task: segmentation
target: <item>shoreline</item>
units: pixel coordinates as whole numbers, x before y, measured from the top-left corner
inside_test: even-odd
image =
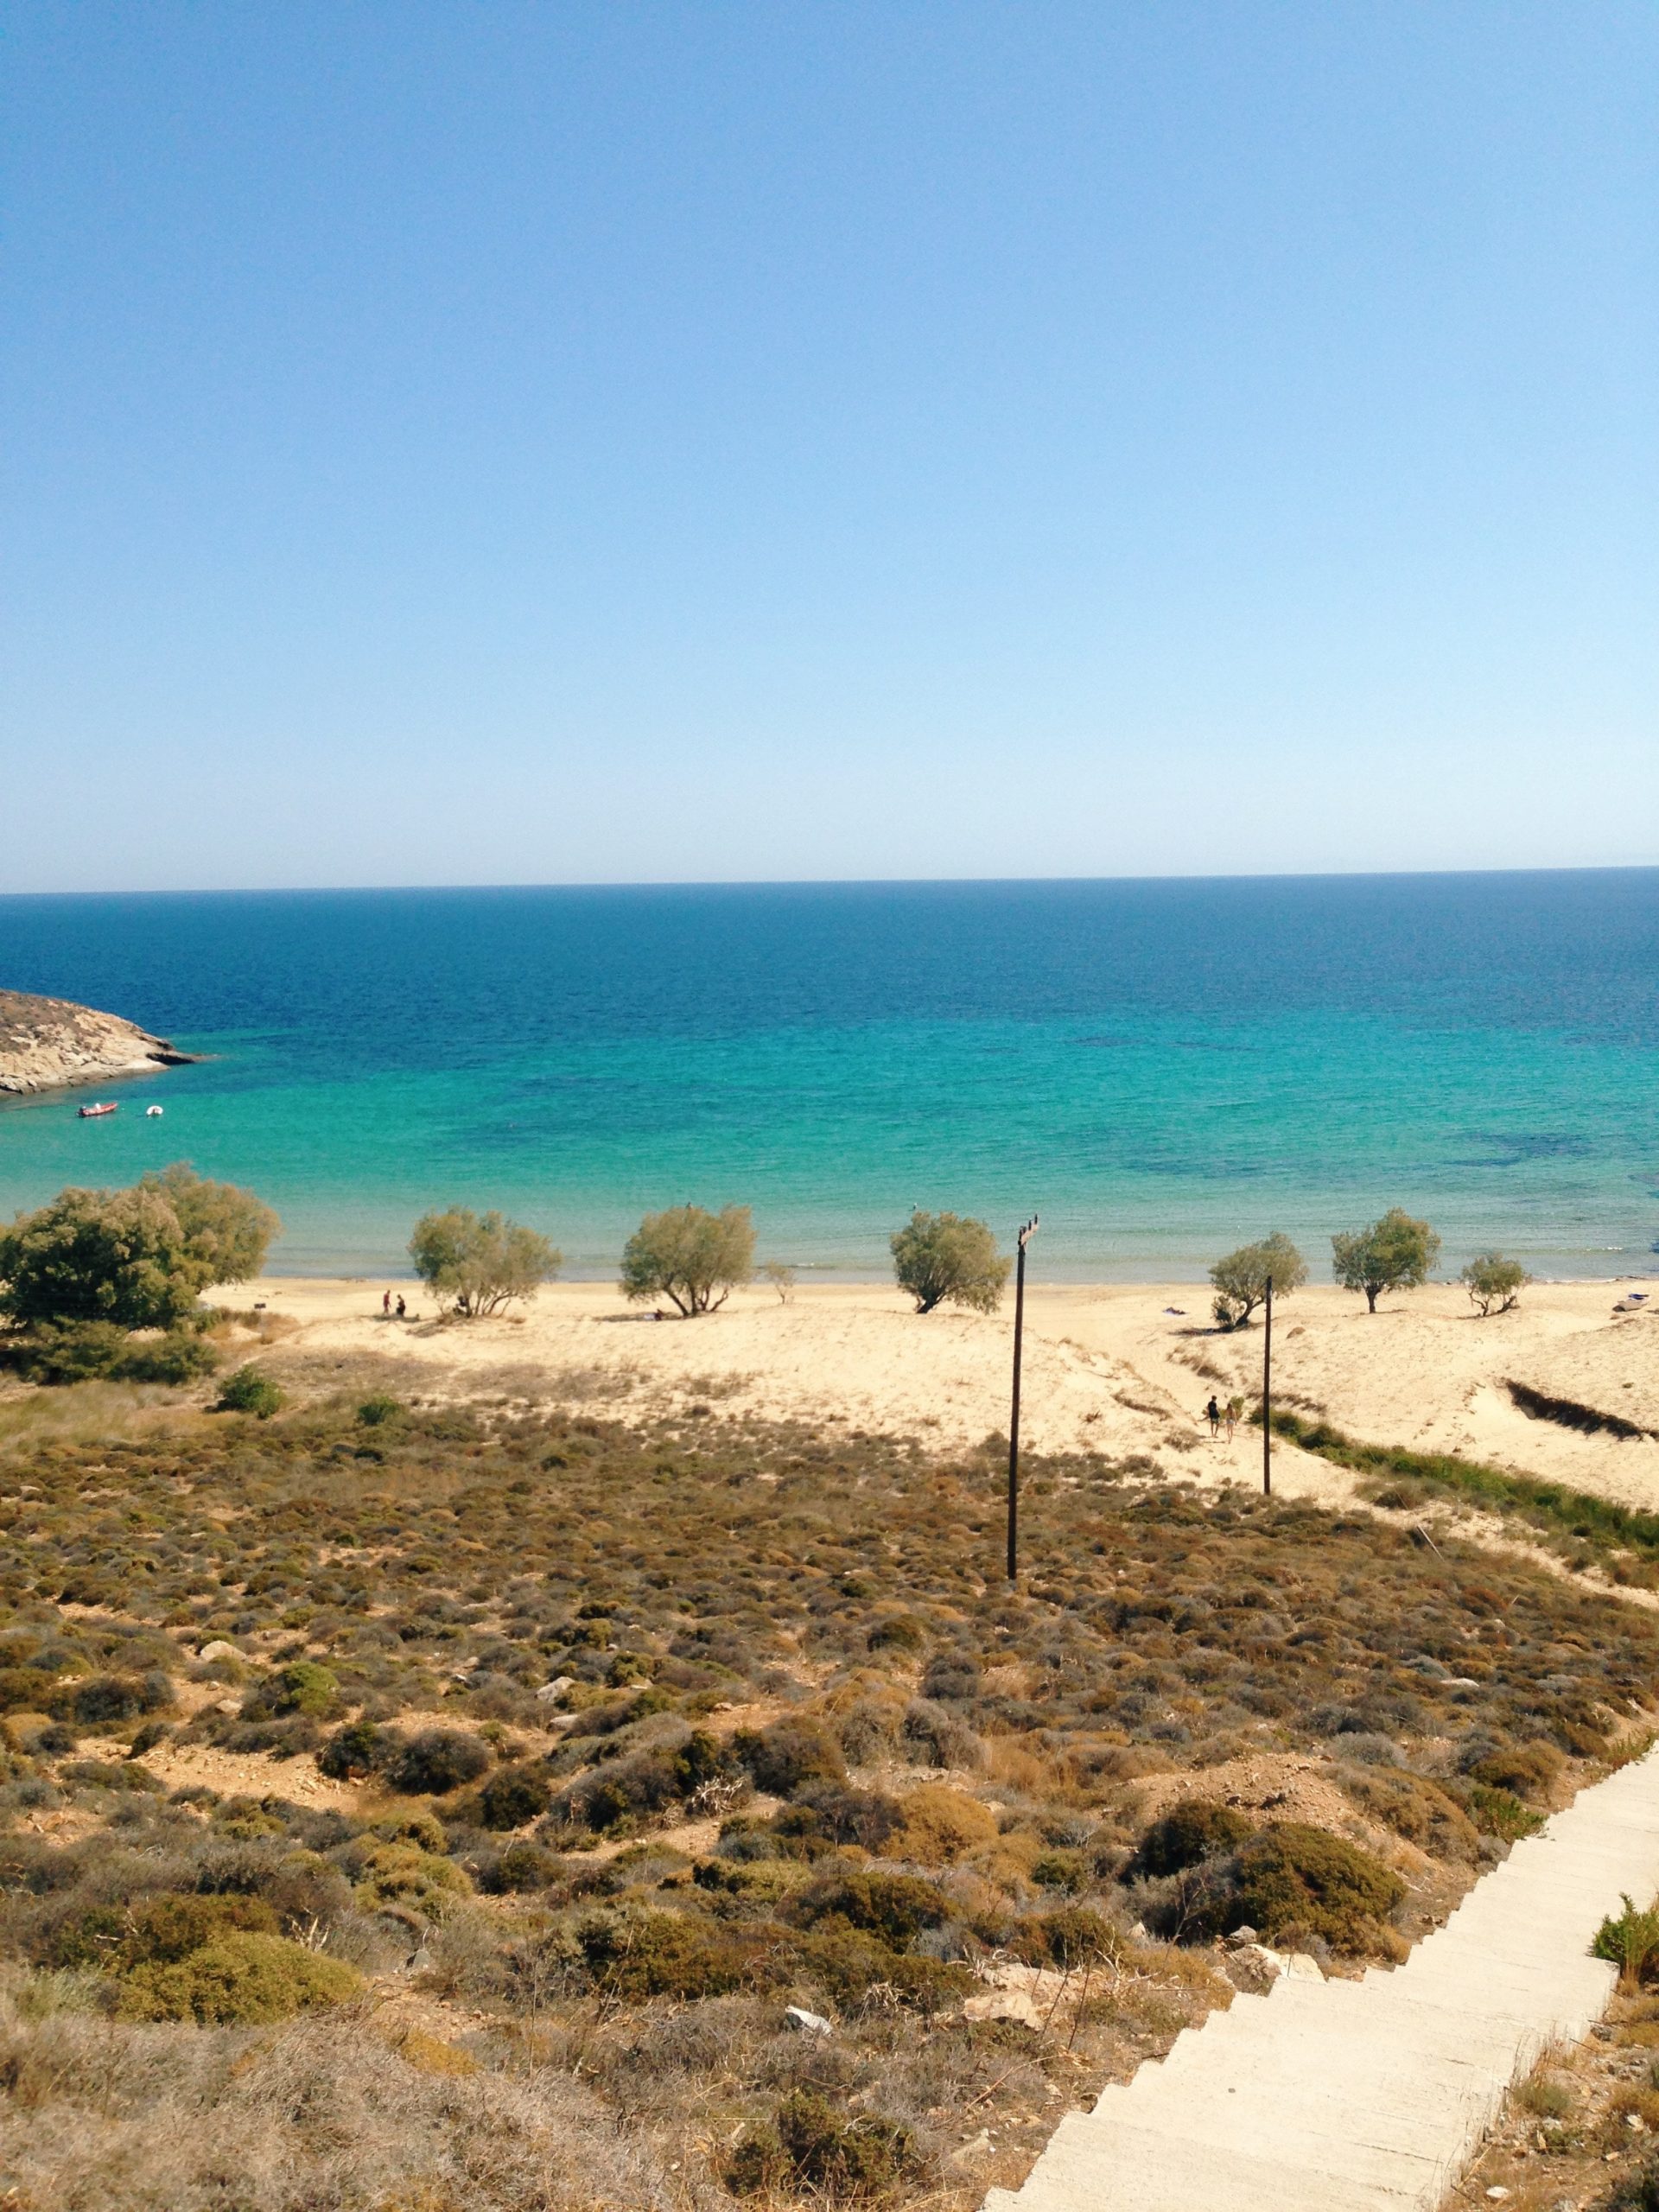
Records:
[[[1034,1262],[1027,1277],[1027,1294],[1041,1287],[1080,1294],[1093,1291],[1178,1289],[1188,1295],[1211,1294],[1207,1267],[1185,1275],[1173,1268],[1116,1274],[1100,1270],[1096,1262],[1080,1262],[1075,1271],[1058,1264],[1037,1271]],[[268,1266],[261,1280],[270,1282],[408,1285],[420,1281],[405,1260],[402,1264],[378,1269],[365,1263],[347,1267]],[[893,1289],[892,1267],[864,1268],[830,1262],[787,1262],[796,1271],[798,1289]],[[1540,1289],[1659,1281],[1659,1255],[1654,1255],[1651,1265],[1610,1271],[1532,1274],[1531,1284]],[[617,1286],[617,1266],[564,1264],[551,1287],[578,1287],[588,1290]],[[1462,1294],[1462,1285],[1453,1277],[1436,1277],[1425,1288]],[[1306,1288],[1334,1292],[1338,1287],[1329,1278],[1311,1277]]]

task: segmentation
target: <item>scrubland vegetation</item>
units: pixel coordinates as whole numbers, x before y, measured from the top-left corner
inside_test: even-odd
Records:
[[[175,1408],[18,1433],[7,1446],[0,1552],[0,2185],[19,2208],[476,2212],[880,2202],[965,2208],[1023,2172],[1059,2117],[1222,2002],[1250,1965],[1247,1930],[1344,1972],[1403,1948],[1553,1802],[1646,1737],[1659,1619],[1535,1567],[1357,1515],[1167,1484],[1150,1463],[1033,1462],[1023,1587],[1000,1580],[996,1452],[942,1462],[906,1444],[686,1414],[627,1427],[544,1408],[310,1402],[289,1376],[290,1402],[267,1418]]]

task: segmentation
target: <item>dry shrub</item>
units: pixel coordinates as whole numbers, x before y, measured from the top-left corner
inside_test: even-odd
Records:
[[[893,2120],[867,2113],[846,2114],[814,2089],[794,2090],[779,2106],[773,2120],[752,2129],[728,2164],[727,2184],[737,2196],[804,2192],[826,2204],[891,2202],[901,2183],[922,2164],[910,2131]]]
[[[986,1770],[991,1782],[1003,1788],[1035,1795],[1042,1792],[1050,1778],[1050,1764],[1038,1752],[1012,1737],[992,1736],[986,1744]]]
[[[1480,1759],[1469,1770],[1471,1780],[1490,1789],[1505,1791],[1529,1805],[1547,1809],[1565,1762],[1554,1746],[1540,1741],[1502,1748]]]
[[[935,1700],[918,1697],[906,1707],[901,1732],[901,1747],[904,1756],[913,1764],[976,1772],[984,1766],[984,1747],[977,1733],[953,1711]]]
[[[934,1868],[950,1866],[977,1847],[995,1841],[999,1831],[996,1816],[977,1801],[943,1785],[923,1785],[899,1802],[904,1823],[888,1847],[891,1855]]]
[[[1479,1833],[1466,1812],[1440,1787],[1422,1777],[1394,1768],[1351,1767],[1339,1770],[1338,1778],[1345,1794],[1361,1809],[1408,1840],[1435,1856],[1450,1861],[1471,1862],[1479,1858]]]
[[[21,2201],[61,2212],[384,2212],[391,2206],[442,2207],[447,2212],[707,2212],[714,2195],[666,2172],[645,2139],[620,2135],[599,2099],[563,2073],[433,2075],[405,2062],[368,2025],[350,2016],[299,2020],[271,2040],[251,2043],[245,2033],[126,2025],[60,2014],[32,2024],[0,2006],[0,2066],[13,2091],[0,2115],[0,2157]]]

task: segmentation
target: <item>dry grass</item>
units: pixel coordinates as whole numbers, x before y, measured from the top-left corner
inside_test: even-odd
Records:
[[[1530,1818],[1610,1762],[1648,1718],[1659,1623],[1517,1560],[1422,1545],[1382,1520],[1135,1479],[1094,1458],[1033,1464],[1023,1588],[1001,1584],[995,1462],[734,1419],[704,1404],[631,1426],[506,1404],[462,1410],[318,1404],[267,1422],[166,1409],[86,1389],[11,1430],[0,1521],[0,1949],[11,1980],[0,2020],[1,2183],[19,2206],[271,2212],[329,2203],[374,2211],[716,2205],[751,2181],[776,2204],[857,2199],[964,2208],[1024,2171],[1064,2110],[1120,2077],[1231,1991],[1209,1945],[1143,1940],[1137,1922],[1190,1938],[1249,1915],[1321,1955],[1395,1955]],[[361,1972],[369,1997],[264,2028],[130,2023],[135,1992],[219,1972],[210,1940],[231,1958],[298,1942]],[[1295,1764],[1294,1810],[1259,1791],[1173,1872],[1139,1862],[1147,1777],[1250,1774]],[[240,1796],[161,1786],[144,1762],[213,1755],[264,1779]],[[1335,1870],[1352,1897],[1344,1917],[1306,1887]],[[791,2003],[831,2018],[829,2037],[788,2031]]]

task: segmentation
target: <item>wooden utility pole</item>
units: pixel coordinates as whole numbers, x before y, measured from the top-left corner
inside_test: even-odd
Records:
[[[1273,1300],[1273,1281],[1270,1275],[1266,1278],[1265,1300],[1262,1402],[1263,1450],[1262,1463],[1262,1486],[1264,1495],[1271,1496],[1271,1358]]]
[[[1012,1585],[1017,1579],[1018,1506],[1018,1478],[1024,1293],[1027,1245],[1039,1225],[1036,1213],[1018,1232],[1018,1242],[1007,1516],[1007,1577]]]

